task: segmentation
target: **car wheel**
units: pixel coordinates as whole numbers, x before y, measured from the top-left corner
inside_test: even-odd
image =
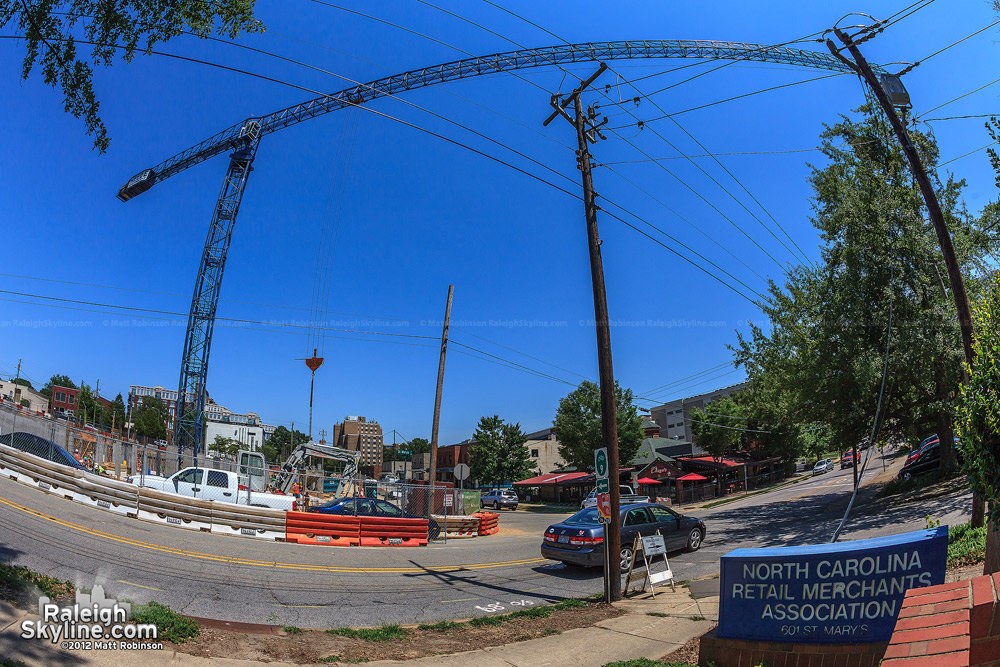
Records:
[[[702,531],[697,528],[691,530],[687,543],[687,550],[691,552],[697,551],[699,549],[704,538]]]
[[[632,546],[622,546],[620,553],[621,558],[620,567],[620,571],[623,573],[627,573],[632,564],[634,555]]]

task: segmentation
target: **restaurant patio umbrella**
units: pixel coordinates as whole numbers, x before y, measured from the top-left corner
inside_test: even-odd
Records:
[[[661,484],[660,480],[656,480],[648,477],[644,477],[637,480],[637,484]]]
[[[683,476],[678,478],[678,481],[707,481],[707,478],[696,473],[688,473]]]

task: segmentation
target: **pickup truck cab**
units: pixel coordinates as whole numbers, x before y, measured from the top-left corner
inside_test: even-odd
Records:
[[[621,507],[627,504],[642,503],[650,503],[649,496],[635,494],[634,490],[630,486],[624,485],[619,485],[620,503]],[[597,503],[597,494],[596,489],[589,493],[587,497],[581,502],[581,509],[585,509],[591,507],[596,507]]]
[[[285,510],[294,510],[295,496],[250,491],[235,472],[203,468],[190,467],[181,470],[166,478],[157,476],[131,476],[125,481],[139,486],[200,499]]]

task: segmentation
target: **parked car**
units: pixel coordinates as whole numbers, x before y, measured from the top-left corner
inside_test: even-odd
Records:
[[[395,505],[384,500],[358,497],[346,497],[329,501],[321,505],[309,507],[308,511],[318,513],[357,516],[363,516],[413,518],[419,519],[424,517],[408,513]],[[428,540],[435,540],[440,533],[440,525],[433,519],[428,519]]]
[[[833,470],[833,459],[821,459],[814,465],[812,473],[814,475],[825,473]]]
[[[636,503],[646,503],[651,502],[650,498],[646,495],[636,494],[632,487],[625,485],[619,485],[620,505]],[[581,509],[585,509],[591,507],[596,507],[597,503],[597,494],[596,489],[590,492],[584,499],[581,504]]]
[[[32,434],[21,432],[0,435],[0,443],[53,462],[83,471],[90,472],[72,454],[53,442]]]
[[[940,468],[940,447],[939,442],[934,442],[929,444],[917,458],[904,464],[898,474],[898,479],[907,479],[928,473]],[[956,458],[960,464],[962,461],[962,455],[956,443]]]
[[[908,455],[904,465],[911,463],[915,460],[932,445],[939,442],[939,437],[937,434],[933,434],[925,439],[915,448]]]
[[[480,509],[488,507],[498,510],[506,508],[516,510],[519,502],[516,492],[511,489],[495,489],[480,497]]]
[[[843,454],[840,465],[841,470],[852,467],[854,467],[854,453],[849,451]]]
[[[669,508],[654,503],[642,503],[623,506],[620,511],[621,533],[620,570],[626,572],[632,564],[634,538],[637,533],[650,537],[658,531],[662,534],[668,551],[686,550],[695,551],[702,545],[706,532],[706,526],[701,519],[682,515]],[[600,523],[598,509],[594,507],[582,510],[565,520],[546,528],[540,549],[543,557],[560,561],[565,564],[592,567],[603,566],[604,525]]]

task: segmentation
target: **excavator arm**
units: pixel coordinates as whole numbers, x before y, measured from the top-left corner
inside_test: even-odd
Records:
[[[358,478],[358,464],[361,452],[310,442],[298,445],[281,467],[272,482],[273,487],[282,492],[288,494],[294,482],[295,475],[301,472],[306,457],[324,458],[345,462],[345,467],[341,477],[341,492],[347,494],[347,489],[356,490]]]

